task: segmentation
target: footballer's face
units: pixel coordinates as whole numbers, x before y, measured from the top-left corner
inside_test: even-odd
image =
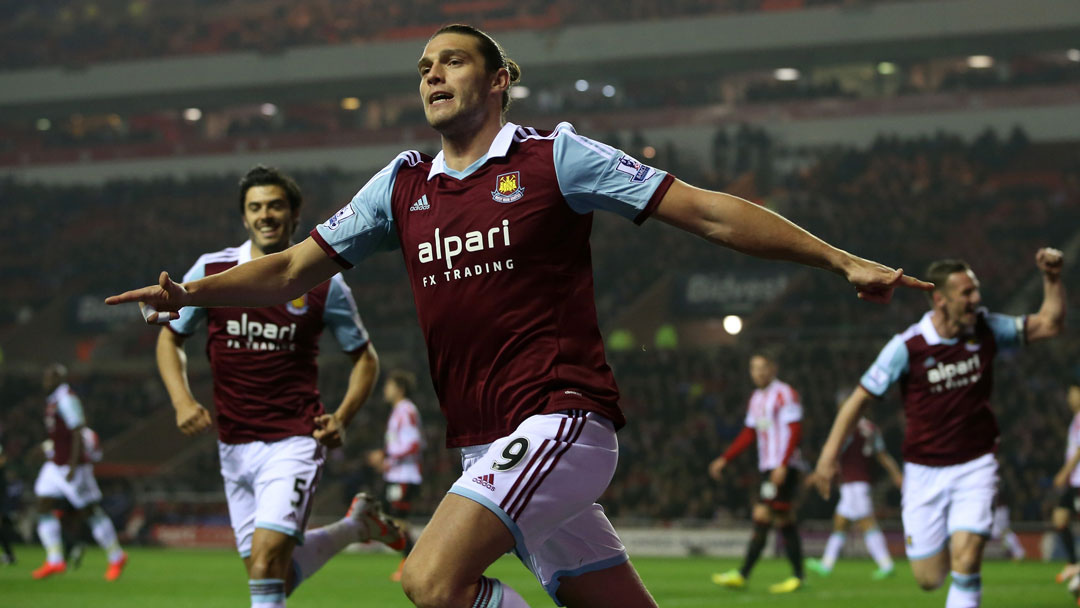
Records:
[[[291,237],[299,219],[299,210],[292,210],[284,189],[276,185],[259,185],[248,188],[245,195],[243,223],[257,252],[252,253],[268,254],[284,250],[290,245]]]
[[[776,365],[767,358],[759,355],[754,355],[750,360],[750,375],[754,384],[759,388],[764,388],[772,382],[776,375],[777,370]]]
[[[497,105],[501,99],[501,89],[495,90],[493,75],[487,72],[485,61],[478,48],[479,40],[469,35],[447,32],[436,36],[429,41],[417,66],[420,77],[420,93],[426,117],[430,125],[442,134],[449,136],[479,130],[492,110],[491,98],[494,92]]]
[[[391,380],[385,380],[383,387],[383,397],[385,402],[391,405],[393,405],[400,401],[402,394],[400,389],[395,381]]]
[[[42,385],[45,391],[50,393],[53,391],[63,383],[63,374],[56,366],[49,366],[44,370],[42,381]]]
[[[1076,413],[1080,413],[1080,385],[1075,384],[1069,387],[1067,399],[1068,404],[1072,412]]]
[[[950,274],[943,289],[935,293],[935,301],[942,312],[946,321],[966,328],[974,326],[976,319],[976,311],[981,303],[980,283],[971,270]]]

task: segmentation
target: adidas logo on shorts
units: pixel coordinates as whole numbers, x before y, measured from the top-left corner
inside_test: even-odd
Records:
[[[494,480],[494,474],[487,474],[481,476],[475,477],[472,481],[479,484],[492,491],[495,491]]]
[[[429,210],[430,206],[428,202],[426,194],[419,199],[410,206],[409,211],[422,211]]]

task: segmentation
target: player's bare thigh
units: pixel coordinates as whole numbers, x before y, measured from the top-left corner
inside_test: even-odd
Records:
[[[859,519],[854,523],[859,532],[864,533],[864,534],[870,530],[878,527],[876,519],[873,515]]]
[[[415,605],[425,607],[470,607],[478,592],[479,579],[489,565],[515,547],[515,539],[504,523],[492,512],[477,502],[456,494],[447,493],[421,534],[403,566],[402,583],[405,593]]]
[[[757,503],[753,506],[752,513],[752,522],[766,525],[771,523],[774,518],[774,512],[766,503]]]
[[[632,564],[628,561],[621,564],[605,569],[587,573],[571,578],[565,577],[561,579],[557,594],[559,601],[569,608],[656,608],[657,604],[645,587]]]

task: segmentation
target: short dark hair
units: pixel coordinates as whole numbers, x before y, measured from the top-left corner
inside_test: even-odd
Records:
[[[949,258],[933,261],[928,267],[926,273],[926,279],[935,284],[934,291],[943,291],[948,279],[952,274],[971,270],[971,266],[967,262],[960,259]],[[928,297],[933,301],[932,294],[928,293]]]
[[[756,357],[761,357],[773,364],[775,366],[779,366],[780,349],[774,346],[762,346],[751,351],[751,358]]]
[[[508,57],[501,45],[485,32],[475,27],[464,24],[450,24],[442,27],[432,35],[429,40],[443,33],[453,33],[471,36],[478,40],[478,47],[485,61],[485,67],[488,73],[493,73],[501,68],[507,69],[510,79],[510,84],[502,96],[502,112],[506,112],[510,108],[511,98],[509,94],[510,88],[521,80],[521,70],[517,63]]]
[[[414,374],[408,371],[400,369],[395,369],[388,373],[387,381],[392,382],[399,388],[406,397],[412,396],[416,386],[416,378]]]
[[[242,215],[244,211],[246,194],[249,189],[256,186],[278,186],[283,190],[292,211],[297,212],[302,206],[303,200],[300,188],[292,178],[277,168],[257,165],[246,173],[239,183],[239,208]]]

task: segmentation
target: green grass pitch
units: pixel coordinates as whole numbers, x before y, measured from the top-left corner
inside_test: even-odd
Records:
[[[0,566],[0,605],[4,608],[188,608],[240,607],[249,605],[245,577],[239,558],[229,551],[131,549],[127,571],[117,583],[104,583],[105,560],[101,551],[90,547],[80,569],[41,581],[30,580],[30,571],[41,563],[44,555],[40,549],[20,547],[17,566]],[[810,574],[806,588],[786,596],[768,595],[766,586],[787,576],[790,568],[783,560],[763,560],[755,571],[749,590],[731,591],[714,586],[709,580],[710,573],[735,567],[738,561],[704,558],[638,558],[633,561],[661,607],[763,606],[908,608],[944,606],[946,588],[928,594],[917,589],[906,563],[898,563],[898,575],[879,584],[869,580],[873,567],[869,561],[840,561],[831,577],[822,579]],[[341,554],[301,586],[288,602],[292,608],[367,607],[410,607],[398,585],[387,580],[398,559],[390,554]],[[984,567],[984,608],[1032,608],[1076,606],[1066,589],[1052,581],[1059,564],[991,562]],[[534,607],[553,606],[534,578],[515,559],[507,557],[494,564],[488,573],[509,583]]]

